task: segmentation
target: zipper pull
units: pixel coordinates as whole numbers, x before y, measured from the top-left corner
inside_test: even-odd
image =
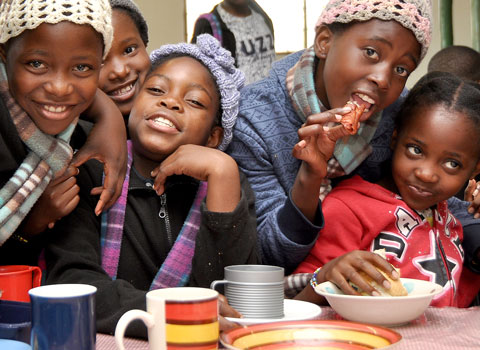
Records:
[[[159,210],[158,216],[162,219],[164,219],[166,216],[166,195],[165,193],[160,196],[161,205],[160,212]]]

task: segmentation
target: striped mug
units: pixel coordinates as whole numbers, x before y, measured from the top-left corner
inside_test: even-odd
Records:
[[[160,289],[151,291],[146,294],[147,311],[139,310],[130,310],[121,317],[117,324],[115,332],[115,339],[117,346],[120,350],[125,349],[123,342],[124,334],[128,324],[134,320],[138,319],[144,322],[148,329],[149,350],[186,350],[190,349],[203,350],[213,350],[218,349],[219,330],[218,313],[219,308],[218,301],[218,292],[212,289],[195,287],[178,287]]]

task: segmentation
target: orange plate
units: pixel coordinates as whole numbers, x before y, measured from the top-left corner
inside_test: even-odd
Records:
[[[228,349],[270,350],[275,349],[289,350],[293,349],[340,349],[359,350],[387,348],[401,340],[401,334],[384,327],[347,321],[327,320],[312,320],[310,321],[291,321],[252,325],[247,327],[233,329],[222,333],[220,337],[221,343]]]

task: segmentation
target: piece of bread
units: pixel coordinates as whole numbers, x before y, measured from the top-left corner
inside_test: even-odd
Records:
[[[396,280],[391,279],[387,274],[378,268],[376,269],[389,281],[391,285],[391,289],[386,289],[381,285],[380,285],[375,281],[368,275],[362,271],[358,273],[362,276],[362,278],[365,280],[373,287],[383,296],[407,296],[408,292],[407,291],[401,282],[400,279]],[[369,295],[359,288],[354,284],[350,282],[353,288],[357,290],[360,294],[365,295]],[[385,258],[385,249],[373,251],[376,253],[384,258]],[[400,275],[400,272],[397,268],[396,270]]]
[[[360,275],[373,287],[383,296],[405,296],[409,294],[403,285],[400,280],[395,280],[391,279],[388,275],[381,270],[377,269],[390,283],[392,288],[386,289],[381,285],[380,285],[369,276],[363,272],[360,272]],[[360,294],[365,294],[364,292]]]

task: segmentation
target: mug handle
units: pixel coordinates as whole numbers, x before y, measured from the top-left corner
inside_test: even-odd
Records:
[[[216,290],[217,285],[229,283],[228,282],[227,280],[215,280],[211,282],[210,289],[212,289]]]
[[[33,272],[33,284],[32,282],[33,288],[37,287],[41,285],[42,273],[42,271],[40,267],[36,266],[31,266],[30,270]]]
[[[134,309],[136,310],[131,310],[122,315],[118,322],[116,326],[115,333],[115,340],[117,347],[121,350],[125,350],[123,342],[125,332],[128,324],[134,320],[138,319],[144,322],[147,327],[150,328],[154,326],[155,322],[153,315],[147,312],[140,310]]]

